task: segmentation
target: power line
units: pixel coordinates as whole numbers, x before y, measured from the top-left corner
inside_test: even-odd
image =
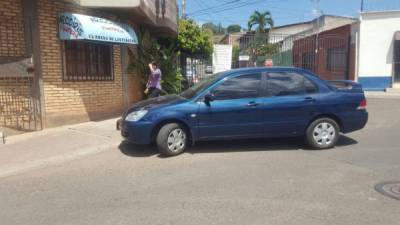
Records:
[[[203,7],[201,6],[210,7],[209,5],[204,2],[196,0],[194,0],[194,1],[198,6]],[[223,19],[231,23],[236,23],[226,17],[222,15],[220,15]],[[212,17],[210,13],[206,13],[208,16]]]
[[[232,1],[225,2],[222,4],[220,4],[214,5],[210,7],[206,7],[193,12],[189,13],[190,15],[199,14],[203,14],[207,12],[217,12],[221,10],[224,11],[231,9],[233,9],[249,5],[256,4],[263,2],[264,1],[257,1],[253,2],[250,0],[247,1],[243,0],[230,0]],[[263,0],[267,3],[280,3],[286,0]],[[300,10],[295,10],[298,11]]]
[[[218,13],[231,10],[243,7],[250,5],[257,4],[266,0],[258,0],[256,1],[243,3],[234,5],[234,6],[225,7],[223,8],[219,8],[209,11],[210,12],[214,13]],[[196,15],[202,15],[207,14],[204,12],[200,12],[200,13]],[[193,15],[193,14],[194,13],[190,14]]]
[[[199,12],[193,16],[194,13],[188,13],[193,17],[200,18],[204,16],[208,16],[201,21],[206,22],[212,22],[216,21],[219,22],[222,20],[214,19],[216,16],[223,18],[223,20],[233,24],[236,23],[242,24],[242,21],[245,22],[248,20],[242,18],[239,20],[234,18],[238,17],[228,18],[220,14],[220,13],[242,7],[257,4],[261,2],[256,0],[250,0],[245,2],[239,0],[240,2],[225,1],[224,3],[213,6],[207,5],[204,1],[196,0],[195,4],[196,3],[199,7],[203,8],[194,12]],[[285,8],[268,5],[265,6],[269,9],[274,9],[273,12],[278,11],[279,17],[273,16],[274,19],[279,18],[296,18],[297,21],[302,21],[307,15],[312,13],[310,11],[294,9]],[[271,0],[266,3],[271,3],[282,2],[282,0],[277,1]],[[227,3],[232,3],[228,5],[223,5]]]
[[[212,7],[207,7],[193,12],[189,14],[191,15],[201,12],[206,11],[212,9],[219,8],[217,7],[225,6],[230,4],[234,4],[241,1],[242,0],[231,0],[233,1],[224,2],[223,4],[211,6]]]

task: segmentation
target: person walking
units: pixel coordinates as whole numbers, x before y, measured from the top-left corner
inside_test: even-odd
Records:
[[[148,98],[152,98],[157,97],[161,94],[162,91],[161,84],[162,73],[158,66],[156,62],[153,62],[148,65],[151,72],[149,79],[146,86],[145,94],[146,94]]]

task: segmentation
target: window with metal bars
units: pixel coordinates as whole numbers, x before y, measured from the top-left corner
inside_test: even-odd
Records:
[[[114,79],[112,67],[112,57],[113,53],[112,49],[112,45],[88,42],[76,41],[64,41],[64,67],[63,80],[68,81],[109,81]]]
[[[327,70],[334,72],[343,71],[345,70],[347,65],[346,63],[347,59],[347,55],[346,50],[345,48],[329,48],[327,52],[327,57],[326,66]]]
[[[302,68],[309,70],[311,70],[311,72],[314,68],[315,57],[315,53],[313,52],[307,52],[302,54]]]

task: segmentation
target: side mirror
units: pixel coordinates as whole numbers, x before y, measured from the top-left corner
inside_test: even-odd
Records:
[[[213,95],[209,93],[210,94],[206,94],[204,97],[204,101],[207,106],[210,106],[210,102],[214,101],[215,99],[214,95]]]

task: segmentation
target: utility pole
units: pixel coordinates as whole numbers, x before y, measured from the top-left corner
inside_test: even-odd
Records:
[[[364,0],[361,0],[360,12],[363,12],[364,10]]]
[[[182,12],[182,15],[181,15],[183,19],[186,19],[186,0],[182,0],[181,8]]]
[[[313,72],[319,72],[317,71],[318,63],[319,45],[319,41],[320,23],[321,12],[320,9],[320,0],[311,0],[315,2],[314,12],[317,18],[317,23],[315,44],[315,48],[314,63],[314,67],[315,71]]]

